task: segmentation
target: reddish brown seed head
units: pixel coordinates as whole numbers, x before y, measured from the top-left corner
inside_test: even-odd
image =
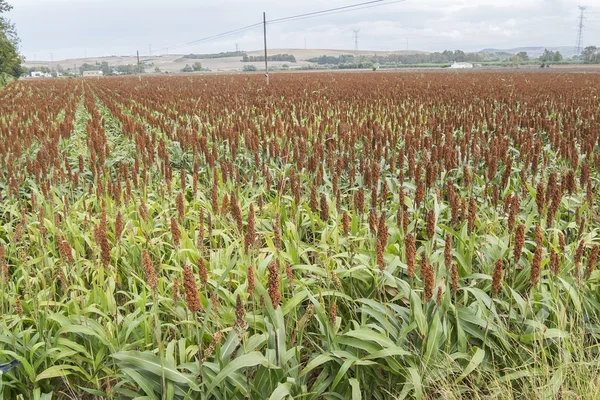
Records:
[[[337,303],[334,301],[331,305],[331,307],[329,315],[329,320],[331,325],[334,326],[336,322],[337,316]]]
[[[427,235],[429,238],[433,238],[435,231],[436,224],[435,217],[435,213],[433,209],[430,209],[427,214],[426,227]]]
[[[118,241],[121,237],[123,230],[123,218],[121,213],[120,210],[117,214],[115,222],[115,236],[117,240]]]
[[[551,249],[550,258],[550,267],[551,273],[555,276],[557,276],[559,272],[560,265],[560,261],[558,253],[553,249]]]
[[[173,300],[176,304],[178,302],[179,298],[179,282],[177,278],[174,278],[173,283],[172,289],[173,295]]]
[[[452,242],[451,235],[452,234],[448,233],[446,235],[444,251],[444,260],[447,271],[451,271],[452,263]]]
[[[201,307],[196,281],[191,267],[192,266],[186,265],[183,270],[183,283],[186,302],[188,308],[190,312],[194,313],[199,311]]]
[[[248,265],[247,276],[247,291],[250,297],[252,297],[255,289],[255,275],[254,268],[251,264],[249,267]]]
[[[428,263],[427,259],[424,255],[421,261],[421,277],[423,281],[424,287],[424,292],[425,300],[428,301],[432,298],[433,294],[433,290],[435,282],[435,278],[434,271],[433,267]]]
[[[589,279],[595,267],[596,262],[597,262],[600,245],[596,244],[594,245],[593,245],[589,255],[588,258],[586,270],[586,279]]]
[[[327,200],[325,194],[322,193],[320,199],[320,214],[321,220],[326,221],[328,220],[329,214],[329,210]]]
[[[513,251],[514,262],[517,264],[521,256],[524,243],[525,239],[525,225],[520,223],[517,227],[515,234],[515,243]]]
[[[415,237],[411,234],[407,234],[405,237],[405,252],[407,267],[407,272],[409,277],[414,278],[415,276],[415,270],[416,248]]]
[[[539,281],[540,274],[541,270],[542,252],[542,246],[538,245],[535,250],[531,266],[530,273],[530,278],[532,287],[535,287]]]
[[[23,310],[21,302],[21,297],[20,295],[15,298],[15,309],[17,313],[20,317],[23,316]]]
[[[342,228],[345,236],[348,236],[350,229],[350,218],[347,212],[345,210],[342,217]]]
[[[378,224],[377,213],[375,209],[371,208],[368,221],[371,234],[376,237],[377,235],[377,228]]]
[[[498,259],[500,260],[497,260],[494,269],[492,279],[492,290],[494,295],[498,294],[500,290],[502,285],[501,280],[502,282],[502,275],[504,266],[504,262],[502,259]]]
[[[458,268],[456,263],[452,264],[451,278],[451,282],[452,290],[455,294],[458,287]]]
[[[276,261],[272,261],[268,267],[269,272],[268,281],[268,292],[272,303],[274,308],[277,309],[281,300],[280,285],[280,278],[279,267]]]
[[[469,202],[468,223],[468,234],[471,235],[475,226],[476,216],[476,204],[475,200],[472,196]]]
[[[172,236],[173,243],[175,247],[179,246],[180,242],[180,231],[179,227],[175,218],[171,218],[170,223],[170,228]]]
[[[207,268],[205,262],[202,258],[199,258],[197,262],[199,277],[201,285],[206,288],[206,287],[208,280],[208,273]]]
[[[176,206],[178,213],[178,217],[180,221],[183,221],[185,217],[185,208],[184,204],[183,193],[179,192],[176,199]]]
[[[157,288],[158,279],[153,264],[147,251],[145,248],[142,252],[142,262],[146,279],[147,285],[155,292]]]
[[[245,319],[246,312],[241,298],[239,294],[238,294],[236,298],[236,310],[235,312],[236,316],[236,320],[234,328],[237,331],[238,335],[241,335],[245,329],[246,326]]]

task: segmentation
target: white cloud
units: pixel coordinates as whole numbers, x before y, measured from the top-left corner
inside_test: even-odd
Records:
[[[363,49],[384,50],[405,49],[407,38],[410,49],[430,51],[449,49],[479,50],[487,47],[548,46],[571,45],[575,43],[578,0],[409,0],[404,2],[269,26],[269,48],[304,47],[304,41],[311,48],[353,48],[353,29],[360,29],[359,47]],[[8,0],[16,7],[8,16],[15,22],[22,41],[22,50],[29,59],[48,59],[51,52],[55,59],[95,55],[132,54],[137,50],[147,54],[150,43],[155,52],[168,47],[174,52],[173,45],[191,41],[261,21],[263,9],[267,11],[270,19],[357,3],[362,0],[323,0],[285,1],[263,0],[255,1],[239,0],[203,1],[181,0],[47,0]],[[244,50],[260,49],[262,45],[262,32],[259,28],[224,38],[177,49],[178,53],[234,50],[236,42]],[[600,22],[588,21],[585,37],[585,44],[600,44]]]

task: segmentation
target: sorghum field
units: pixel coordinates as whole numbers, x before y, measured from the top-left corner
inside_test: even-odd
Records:
[[[400,399],[517,398],[596,399],[600,397],[600,273],[597,269],[600,240],[600,75],[567,73],[313,73],[273,75],[268,88],[261,74],[15,82],[0,93],[0,234],[1,298],[0,363],[4,363],[0,389],[4,399]]]

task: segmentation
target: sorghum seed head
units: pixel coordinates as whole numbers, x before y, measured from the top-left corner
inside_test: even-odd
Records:
[[[157,283],[158,281],[154,267],[147,250],[144,249],[142,252],[142,261],[146,278],[146,282],[150,288],[155,292],[157,288]]]
[[[496,262],[492,278],[492,284],[493,294],[496,295],[498,294],[500,290],[502,285],[501,280],[502,282],[502,276],[504,264],[504,260],[500,259],[496,261]]]
[[[278,309],[281,298],[280,287],[280,280],[279,267],[276,261],[272,261],[268,267],[269,271],[268,282],[268,292],[272,302],[274,309]]]
[[[200,310],[201,307],[199,298],[197,285],[195,279],[191,266],[185,264],[183,271],[183,276],[184,280],[183,283],[186,303],[190,312],[194,313]]]

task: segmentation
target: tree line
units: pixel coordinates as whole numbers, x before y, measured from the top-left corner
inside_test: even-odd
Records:
[[[22,75],[24,71],[21,65],[23,61],[23,57],[18,53],[19,38],[18,38],[15,26],[10,20],[2,15],[12,9],[12,6],[8,4],[5,0],[0,0],[0,76],[4,75],[11,76],[16,78]]]
[[[277,54],[266,57],[268,61],[276,61],[291,62],[295,64],[296,60],[295,56],[288,54]],[[241,62],[264,62],[265,59],[264,56],[252,56],[244,55]]]

